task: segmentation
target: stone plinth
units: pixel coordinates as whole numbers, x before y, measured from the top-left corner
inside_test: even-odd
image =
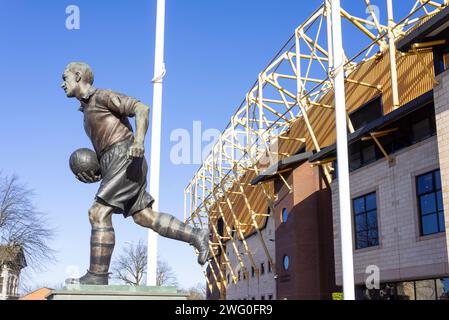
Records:
[[[175,287],[141,286],[111,285],[107,286],[97,285],[81,285],[71,284],[73,285],[68,285],[61,290],[53,290],[47,297],[48,300],[186,300],[188,295],[178,293]]]

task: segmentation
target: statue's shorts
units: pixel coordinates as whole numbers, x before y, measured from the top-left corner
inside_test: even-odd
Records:
[[[154,199],[146,190],[146,179],[148,168],[145,158],[127,158],[127,151],[134,141],[128,140],[117,143],[106,149],[100,156],[100,165],[102,177],[102,181],[96,196],[96,201],[114,208],[114,213],[122,213],[126,218],[143,209],[152,206]]]

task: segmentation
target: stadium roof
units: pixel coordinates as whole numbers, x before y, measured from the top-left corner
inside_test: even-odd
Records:
[[[276,176],[278,172],[287,168],[290,168],[292,165],[307,161],[309,157],[314,154],[311,152],[303,152],[286,158],[271,166],[266,170],[259,175],[254,179],[251,182],[252,185],[255,185],[261,182],[266,181],[272,179]]]
[[[396,121],[412,112],[417,110],[424,106],[427,103],[433,100],[433,91],[429,91],[414,100],[395,110],[382,117],[379,118],[369,123],[365,126],[348,135],[348,146],[354,143],[371,132],[381,129]],[[308,160],[311,162],[317,161],[336,156],[336,144],[332,144],[311,156]]]
[[[413,44],[423,42],[436,40],[441,39],[442,36],[447,39],[449,39],[449,33],[448,35],[449,25],[449,7],[446,7],[440,12],[436,14],[419,26],[413,29],[396,43],[397,49],[398,50],[403,52],[407,52],[411,49]]]

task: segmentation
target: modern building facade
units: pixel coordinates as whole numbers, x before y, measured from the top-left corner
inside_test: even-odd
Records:
[[[381,131],[395,130],[393,134],[379,138],[387,152],[388,158],[382,155],[372,141],[355,141],[350,148],[350,163],[351,167],[350,180],[351,191],[355,280],[358,291],[358,298],[376,296],[380,292],[367,290],[373,278],[371,276],[376,273],[383,289],[382,295],[392,295],[399,299],[425,299],[445,296],[449,281],[445,278],[449,275],[448,250],[445,231],[446,222],[444,211],[439,155],[433,98],[429,93],[429,99],[421,102],[421,107],[409,113],[404,112],[409,106],[402,107],[388,126],[372,129]],[[331,184],[332,194],[332,208],[334,220],[334,235],[336,277],[338,286],[342,284],[341,253],[337,175]],[[433,287],[433,297],[429,292],[429,286]]]
[[[237,282],[233,283],[231,274],[227,273],[226,277],[229,284],[226,291],[226,299],[234,300],[239,299],[245,300],[298,299],[331,299],[332,293],[338,291],[335,282],[332,228],[331,192],[319,167],[312,167],[307,160],[311,153],[301,152],[296,156],[288,158],[276,165],[277,171],[283,170],[282,180],[278,173],[274,174],[264,173],[254,180],[254,184],[274,180],[276,199],[270,209],[270,216],[266,220],[266,224],[261,230],[261,235],[267,240],[270,255],[275,258],[275,270],[266,258],[256,233],[246,238],[247,245],[251,250],[257,268],[254,268],[250,259],[244,254],[243,243],[236,238],[237,247],[241,252],[248,275],[240,268],[236,270]],[[237,257],[231,249],[227,253],[230,259],[231,265],[239,265]]]
[[[291,40],[261,74],[217,144],[186,190],[191,197],[190,210],[192,220],[207,216],[212,235],[211,242],[214,253],[206,274],[210,298],[237,299],[266,298],[267,291],[246,276],[239,275],[238,270],[250,270],[253,264],[257,276],[263,260],[270,264],[274,273],[265,288],[275,288],[273,299],[329,299],[342,290],[342,269],[339,200],[333,83],[329,77],[334,70],[330,45],[312,41],[321,38],[305,34],[326,19],[326,30],[330,30],[329,1],[324,1],[323,5],[296,30]],[[447,1],[428,3],[404,0],[401,5],[411,5],[412,11],[395,24],[355,17],[343,9],[341,15],[370,38],[371,44],[345,61],[345,91],[348,133],[353,253],[357,299],[447,299],[449,290],[449,239],[446,230],[449,226],[449,73],[449,9]],[[266,145],[273,147],[262,152],[278,158],[275,165],[266,167],[251,155],[262,136]],[[318,70],[301,63],[301,58],[326,68],[324,76],[309,78],[309,70]],[[237,143],[239,134],[246,134],[246,143]],[[229,153],[235,150],[243,152],[237,157]],[[268,230],[274,225],[274,241]],[[311,48],[311,52],[300,51],[305,47]],[[354,50],[347,46],[346,53]]]
[[[350,183],[352,206],[353,248],[356,295],[358,299],[383,299],[432,300],[449,298],[449,244],[446,230],[449,226],[449,145],[448,141],[449,125],[449,74],[446,57],[448,45],[447,21],[449,12],[445,9],[415,30],[398,43],[398,48],[407,51],[418,44],[429,44],[433,53],[433,72],[436,76],[433,89],[423,94],[385,115],[375,111],[380,105],[371,103],[360,107],[367,121],[349,136],[349,151]],[[331,185],[334,226],[335,263],[337,284],[342,285],[342,267],[337,174]],[[335,145],[313,156],[313,160],[321,160],[335,153]],[[425,39],[429,33],[431,38]],[[378,114],[370,119],[372,114]]]

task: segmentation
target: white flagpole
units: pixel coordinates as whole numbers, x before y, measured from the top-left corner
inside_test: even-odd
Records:
[[[354,275],[352,233],[351,208],[348,157],[347,127],[346,118],[345,93],[344,79],[343,60],[344,55],[342,41],[342,37],[340,7],[340,0],[331,0],[332,41],[333,57],[334,98],[335,104],[335,109],[337,141],[338,184],[339,195],[340,229],[342,261],[343,289],[344,300],[355,300]]]
[[[164,36],[165,14],[165,0],[157,0],[156,32],[155,45],[155,59],[153,85],[153,93],[151,143],[150,176],[149,190],[151,195],[155,198],[153,209],[159,212],[159,198],[160,160],[161,138],[162,99],[163,79],[165,74],[164,57]],[[147,285],[152,286],[156,286],[157,256],[157,233],[149,229],[148,233],[147,278]]]

